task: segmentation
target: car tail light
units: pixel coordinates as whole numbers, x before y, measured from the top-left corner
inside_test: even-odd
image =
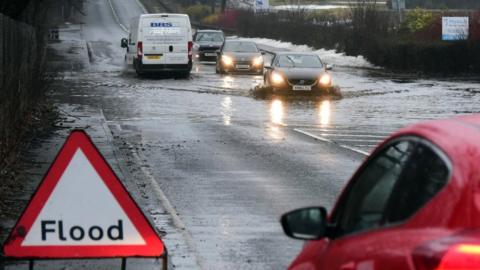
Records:
[[[190,41],[188,43],[188,56],[189,60],[192,60],[193,52],[193,43],[194,42]]]
[[[480,245],[465,244],[461,244],[455,246],[447,251],[445,255],[443,256],[437,269],[437,270],[441,270],[476,269],[480,269]]]
[[[415,250],[412,257],[416,268],[416,270],[461,270],[480,269],[480,235],[476,232],[475,235],[460,235],[452,237],[449,237],[428,243],[420,247]]]
[[[137,41],[137,55],[139,59],[141,59],[143,55],[143,44],[140,40],[138,43]]]

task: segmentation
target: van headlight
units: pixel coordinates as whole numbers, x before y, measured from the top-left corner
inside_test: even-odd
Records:
[[[261,56],[254,58],[252,62],[253,64],[253,66],[259,66],[263,64],[263,60],[264,61],[262,56]]]
[[[320,76],[319,82],[321,86],[331,86],[332,82],[332,78],[331,75],[325,73]]]
[[[279,84],[283,84],[285,81],[285,80],[282,75],[277,72],[273,72],[270,77],[272,84],[279,85]]]
[[[229,56],[225,55],[223,55],[221,59],[222,63],[226,66],[232,66],[233,64],[233,58]]]

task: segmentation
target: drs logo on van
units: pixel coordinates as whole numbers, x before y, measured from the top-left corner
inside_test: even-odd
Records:
[[[169,22],[152,22],[151,25],[151,27],[173,27],[173,24]]]

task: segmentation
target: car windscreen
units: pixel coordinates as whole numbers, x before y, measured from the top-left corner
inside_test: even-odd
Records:
[[[223,42],[224,40],[224,36],[222,33],[218,32],[199,32],[201,33],[197,33],[195,42],[196,41],[199,42]]]
[[[253,53],[258,52],[258,48],[256,47],[255,43],[251,42],[226,42],[224,46],[223,51],[228,52],[236,52]]]
[[[277,62],[277,66],[282,67],[287,67],[308,68],[320,68],[324,67],[319,57],[315,55],[297,55],[291,54],[293,55],[280,55],[278,58]]]

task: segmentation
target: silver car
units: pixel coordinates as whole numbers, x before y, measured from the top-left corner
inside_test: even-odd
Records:
[[[263,75],[264,66],[264,62],[262,53],[254,42],[242,40],[231,40],[227,39],[218,53],[216,67],[216,72],[222,74],[239,72],[259,74]]]

